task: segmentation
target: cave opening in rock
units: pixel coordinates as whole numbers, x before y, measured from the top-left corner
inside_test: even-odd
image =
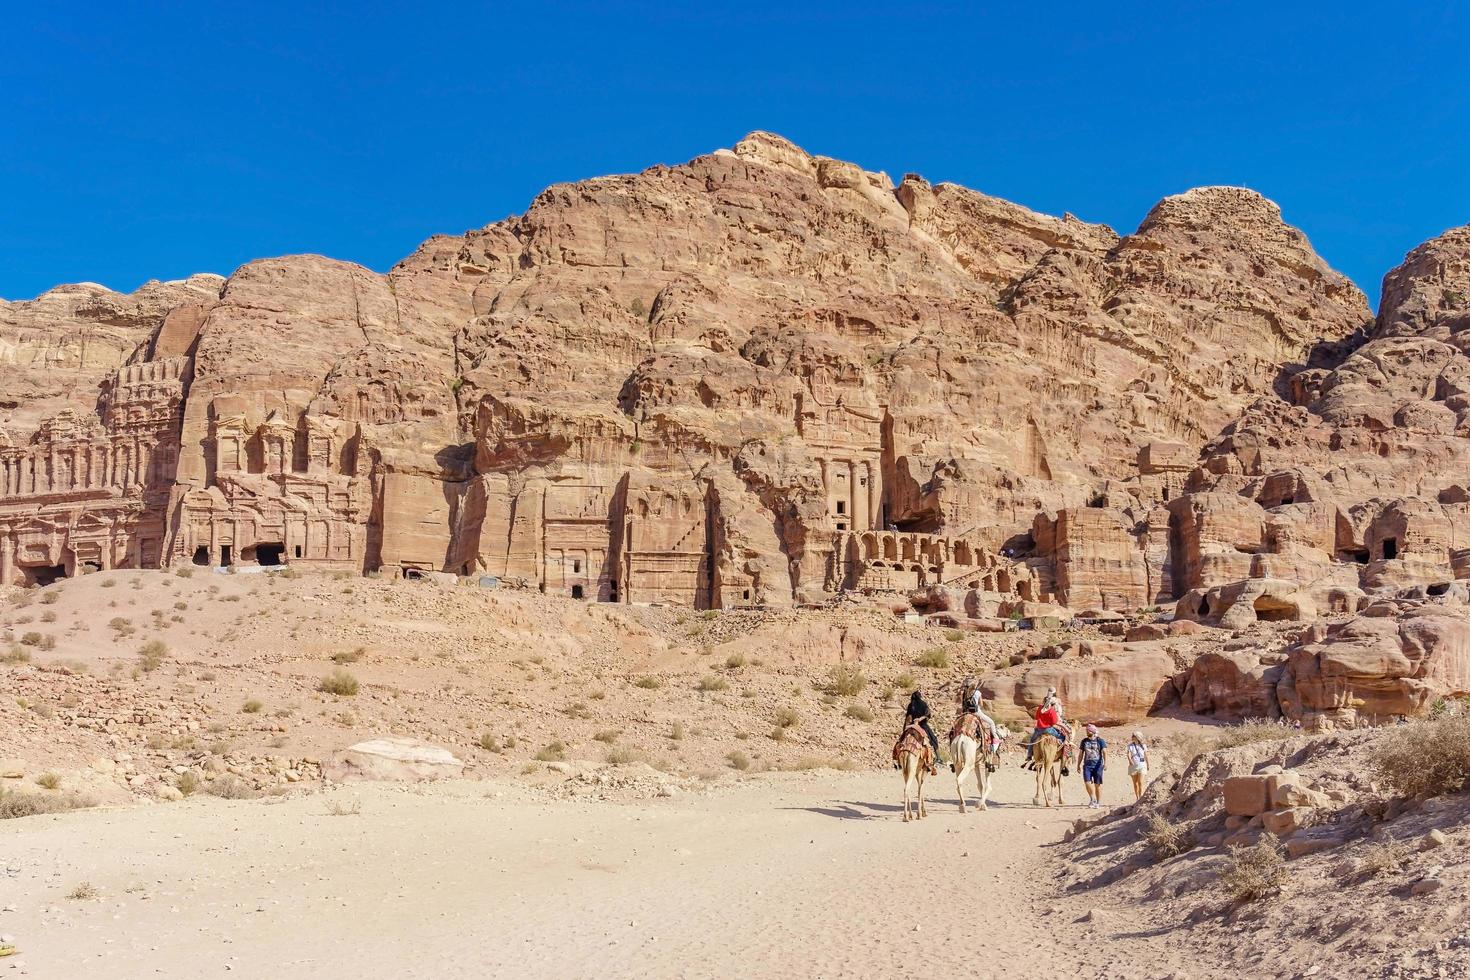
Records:
[[[1297,619],[1297,610],[1289,604],[1263,596],[1254,600],[1253,607],[1257,620],[1266,622],[1277,621],[1291,621]]]
[[[194,550],[192,558],[192,564],[196,566],[208,566],[209,562],[209,548],[206,546],[199,546]]]
[[[584,598],[584,589],[582,585],[573,585],[571,590],[572,598],[580,600]]]
[[[1436,597],[1447,595],[1452,583],[1445,582],[1443,583],[1436,583],[1432,584],[1427,587],[1427,595]]]
[[[1398,552],[1398,544],[1396,538],[1384,538],[1382,546],[1384,560],[1392,560],[1397,558]]]
[[[269,567],[283,565],[282,561],[285,551],[285,544],[271,543],[256,544],[255,552],[257,563],[261,566]]]
[[[231,545],[221,545],[221,566],[226,567],[233,565],[233,550]]]
[[[27,585],[38,587],[46,587],[61,579],[66,578],[66,571],[63,565],[53,566],[23,567],[22,571]]]

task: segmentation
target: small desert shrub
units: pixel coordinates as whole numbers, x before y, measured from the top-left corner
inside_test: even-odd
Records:
[[[40,646],[43,640],[43,636],[41,633],[32,631],[24,634],[20,641],[22,645],[36,647]]]
[[[643,689],[651,690],[660,688],[663,684],[658,678],[651,676],[643,676],[634,681],[634,686]]]
[[[359,661],[362,657],[364,652],[363,648],[358,648],[352,651],[341,651],[333,653],[330,658],[334,663],[341,664],[353,663]]]
[[[946,640],[952,643],[956,643],[962,640],[965,636],[964,632],[956,629],[951,629],[946,631],[945,636]]]
[[[731,670],[735,670],[744,667],[747,662],[746,657],[739,653],[729,654],[725,661],[725,668]]]
[[[675,720],[672,724],[669,736],[670,740],[679,741],[683,739],[685,734],[683,723]]]
[[[156,639],[147,642],[138,650],[138,666],[145,672],[152,672],[161,666],[168,654],[168,646],[161,641]]]
[[[1195,843],[1189,831],[1185,828],[1170,822],[1160,814],[1151,814],[1142,835],[1144,842],[1156,860],[1161,860],[1176,856],[1190,849]]]
[[[537,752],[534,757],[538,762],[557,762],[564,761],[565,757],[566,746],[561,741],[557,740],[550,743]]]
[[[846,709],[844,713],[848,718],[864,722],[871,722],[874,718],[874,714],[868,707],[858,704],[850,704]]]
[[[915,678],[910,672],[903,672],[894,679],[894,687],[901,691],[909,691],[915,688],[917,683]]]
[[[1215,747],[1219,749],[1230,748],[1267,741],[1282,740],[1301,733],[1267,719],[1246,719],[1238,724],[1225,727],[1215,738]]]
[[[242,704],[241,711],[244,713],[253,714],[260,713],[263,709],[264,705],[260,700],[254,699],[249,699]]]
[[[339,668],[332,671],[321,679],[318,686],[319,691],[339,696],[352,696],[358,693],[360,686],[358,680],[350,673]]]
[[[332,800],[327,803],[327,815],[336,816],[352,816],[361,814],[361,803],[356,800],[348,801]]]
[[[785,707],[776,712],[775,721],[778,727],[784,729],[794,727],[800,723],[800,715],[792,708]]]
[[[191,578],[195,571],[190,567],[181,567],[176,570],[175,575],[180,578],[185,579]]]
[[[1395,840],[1388,840],[1368,845],[1365,849],[1356,870],[1362,877],[1372,877],[1385,872],[1398,870],[1408,857],[1408,850],[1402,842]]]
[[[726,758],[730,766],[735,769],[740,771],[744,771],[749,769],[751,765],[751,761],[747,755],[740,751],[733,751],[727,754]]]
[[[848,664],[838,664],[833,666],[829,672],[829,682],[826,688],[830,693],[848,697],[856,696],[866,687],[868,680],[858,667]]]
[[[493,733],[486,732],[481,735],[477,743],[481,749],[498,754],[502,751],[502,747],[497,737]]]
[[[208,784],[207,789],[209,794],[219,798],[232,800],[253,799],[257,796],[256,792],[246,781],[231,775],[221,777]]]
[[[1231,847],[1226,865],[1219,874],[1219,882],[1231,899],[1237,903],[1257,900],[1277,892],[1285,881],[1288,873],[1281,845],[1274,835],[1266,833],[1251,847]]]
[[[13,792],[0,789],[0,819],[20,818],[35,815],[57,813],[92,805],[90,801],[84,800],[71,794]]]
[[[98,891],[91,883],[83,881],[76,886],[66,895],[67,899],[82,901],[95,899],[99,897]]]
[[[1396,727],[1376,745],[1371,758],[1371,764],[1391,788],[1406,796],[1432,796],[1461,791],[1470,781],[1470,715],[1445,717]]]
[[[55,591],[50,591],[42,593],[40,600],[42,604],[48,605],[56,603],[60,597],[59,592]]]
[[[177,611],[185,611],[189,608],[187,602],[181,601],[174,602],[173,608]]]
[[[31,654],[27,651],[18,646],[12,646],[6,653],[0,656],[0,662],[9,665],[17,665],[31,661]]]
[[[700,678],[696,688],[701,692],[716,692],[728,690],[728,682],[723,678],[712,676]]]
[[[594,736],[595,740],[606,744],[610,744],[616,741],[620,733],[619,731],[610,729],[597,732]]]
[[[613,747],[605,754],[605,760],[608,764],[616,766],[629,765],[644,760],[643,754],[634,749],[627,747]]]
[[[105,588],[111,588],[116,586],[116,579],[105,579],[100,583],[100,587]]]
[[[190,770],[178,775],[174,783],[175,788],[186,797],[194,794],[201,788],[202,782],[199,776],[194,771]]]
[[[590,700],[599,701],[604,700],[606,696],[606,692],[602,691],[593,691],[587,695]]]
[[[45,623],[54,623],[57,619],[57,614],[51,610],[46,610],[41,617],[41,621]]]
[[[54,772],[48,772],[41,775],[36,778],[36,783],[46,790],[54,790],[58,789],[61,783],[60,777]]]
[[[794,772],[821,769],[828,769],[842,771],[850,771],[855,768],[854,764],[846,760],[828,758],[804,757],[793,762],[781,764],[779,768],[783,771]]]
[[[590,718],[591,714],[585,703],[580,702],[576,702],[563,709],[563,714],[570,718],[580,720]]]
[[[950,664],[949,653],[942,648],[933,648],[920,655],[916,662],[917,666],[935,669],[947,668]]]

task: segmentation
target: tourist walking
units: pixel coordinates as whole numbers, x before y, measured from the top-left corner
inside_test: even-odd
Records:
[[[1101,791],[1105,766],[1106,742],[1098,734],[1097,726],[1089,723],[1086,727],[1087,736],[1080,742],[1079,749],[1083,782],[1089,798],[1089,808],[1097,809],[1101,806]]]
[[[1127,748],[1128,762],[1128,771],[1135,794],[1135,801],[1141,798],[1148,769],[1148,749],[1139,731],[1134,731],[1131,735]]]

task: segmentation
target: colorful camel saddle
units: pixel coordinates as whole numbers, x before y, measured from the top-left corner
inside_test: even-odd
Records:
[[[892,755],[895,762],[901,763],[901,756],[906,752],[917,756],[922,767],[926,769],[933,768],[933,757],[932,750],[927,737],[922,728],[916,725],[911,725],[906,728],[897,741],[894,746]]]
[[[963,734],[979,741],[980,722],[978,717],[970,712],[964,712],[956,719],[948,733],[948,740],[952,741]]]

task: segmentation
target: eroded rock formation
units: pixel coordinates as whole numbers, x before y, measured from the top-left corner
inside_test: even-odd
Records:
[[[548,188],[524,214],[463,235],[433,237],[386,275],[311,255],[250,262],[228,278],[151,285],[130,297],[68,286],[29,303],[0,304],[0,376],[11,395],[0,452],[0,582],[34,582],[95,567],[289,562],[361,570],[484,574],[582,598],[724,607],[814,602],[838,590],[948,587],[995,599],[1133,609],[1247,577],[1342,576],[1345,587],[1433,578],[1461,545],[1452,532],[1464,490],[1411,479],[1388,461],[1365,483],[1324,466],[1337,445],[1409,447],[1426,463],[1459,459],[1459,367],[1450,287],[1427,288],[1464,242],[1432,243],[1394,275],[1372,341],[1348,357],[1372,317],[1360,292],[1323,262],[1273,204],[1246,189],[1206,187],[1162,200],[1131,236],[908,175],[900,182],[760,133],[687,164]],[[1269,453],[1255,426],[1298,421],[1293,453]],[[1338,503],[1322,487],[1404,498],[1398,507]],[[1399,376],[1418,393],[1410,399],[1382,393]]]

